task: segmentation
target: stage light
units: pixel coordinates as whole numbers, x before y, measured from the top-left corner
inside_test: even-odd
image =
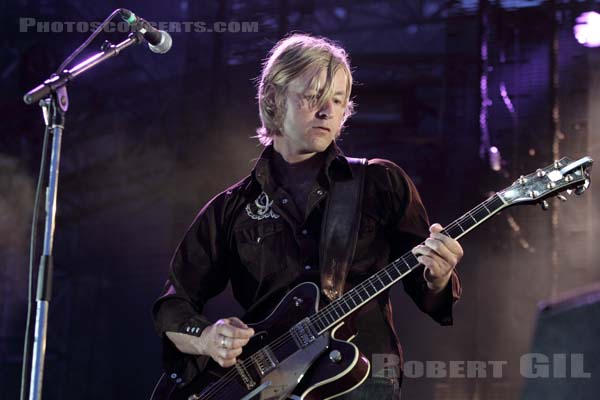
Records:
[[[577,24],[573,28],[576,40],[581,44],[587,47],[600,47],[600,14],[596,12],[584,12],[576,20]]]
[[[489,150],[489,156],[490,168],[494,171],[500,171],[502,167],[502,160],[501,155],[499,150],[496,146],[492,146]]]

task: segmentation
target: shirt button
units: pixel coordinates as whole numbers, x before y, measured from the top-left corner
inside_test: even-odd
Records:
[[[283,198],[281,201],[281,203],[285,205],[286,204],[288,203],[288,199],[287,198]]]
[[[312,269],[313,268],[309,265],[305,265],[304,267],[305,271],[306,269],[307,271]]]
[[[304,235],[307,235],[308,233],[309,232],[305,229],[304,229],[300,232]]]

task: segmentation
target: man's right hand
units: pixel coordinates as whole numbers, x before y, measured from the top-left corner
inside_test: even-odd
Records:
[[[222,367],[229,367],[234,365],[236,361],[236,357],[242,353],[242,349],[254,334],[254,330],[235,317],[221,319],[204,329],[199,337],[173,332],[166,332],[167,336],[181,352],[197,355],[205,355],[209,356]]]
[[[219,320],[203,330],[200,339],[204,347],[204,354],[208,355],[222,367],[229,367],[234,365],[236,361],[236,357],[242,353],[242,347],[247,344],[249,340],[254,334],[254,330],[235,317],[232,317]]]

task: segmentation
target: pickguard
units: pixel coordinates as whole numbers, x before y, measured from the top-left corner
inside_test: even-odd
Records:
[[[266,389],[261,392],[259,398],[262,400],[274,400],[287,398],[298,384],[308,369],[315,360],[329,348],[329,334],[327,333],[318,337],[309,345],[304,348],[297,351],[279,364],[278,368],[268,374],[262,379],[261,383],[265,383],[270,382]]]

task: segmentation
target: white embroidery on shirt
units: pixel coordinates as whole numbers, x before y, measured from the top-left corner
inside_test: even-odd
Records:
[[[249,217],[256,220],[261,220],[267,218],[271,218],[276,219],[280,217],[280,215],[276,213],[271,209],[274,200],[270,200],[266,193],[263,191],[254,202],[254,204],[256,207],[256,212],[253,211],[251,207],[251,203],[247,204],[245,209]]]

